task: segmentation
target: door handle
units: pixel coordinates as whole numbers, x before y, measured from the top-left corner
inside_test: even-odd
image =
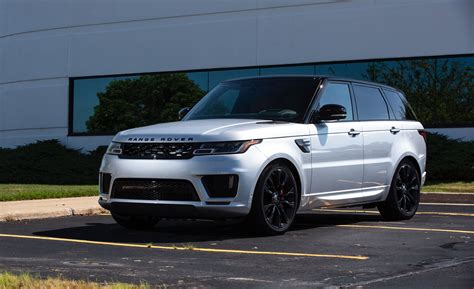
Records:
[[[360,131],[358,131],[354,129],[350,129],[350,131],[348,133],[349,135],[354,137],[360,134]]]
[[[392,127],[390,130],[390,131],[392,134],[396,134],[401,131],[400,130],[400,129],[395,127]]]

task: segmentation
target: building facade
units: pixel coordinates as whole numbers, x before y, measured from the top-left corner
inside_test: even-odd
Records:
[[[127,95],[143,94],[137,86],[144,81],[158,83],[180,77],[190,81],[204,93],[223,80],[243,76],[278,74],[328,74],[380,81],[407,89],[407,95],[425,126],[455,138],[474,139],[473,99],[474,95],[474,1],[468,0],[246,0],[159,0],[118,1],[40,0],[0,0],[0,147],[10,147],[47,139],[57,139],[71,147],[89,150],[108,143],[119,126],[104,122],[100,123],[102,113],[121,113],[116,121],[123,123],[124,111],[120,112],[120,100],[127,108]],[[149,104],[136,104],[135,108],[146,111]],[[108,112],[109,107],[118,107],[115,112]],[[156,111],[166,104],[157,103]]]

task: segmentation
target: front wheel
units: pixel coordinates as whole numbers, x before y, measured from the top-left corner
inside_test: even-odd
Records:
[[[411,219],[415,214],[419,206],[421,185],[420,176],[413,162],[408,160],[403,160],[396,169],[386,201],[378,205],[378,209],[384,219],[396,221],[397,220],[404,220]]]
[[[251,211],[248,220],[255,229],[255,233],[266,235],[281,234],[287,231],[294,221],[298,206],[299,194],[297,183],[293,173],[286,164],[278,162],[266,167],[259,178],[256,187],[253,198]]]
[[[129,229],[140,230],[144,230],[153,228],[159,221],[160,220],[158,217],[144,216],[128,216],[119,214],[112,212],[112,216],[115,221],[120,225],[124,227]]]

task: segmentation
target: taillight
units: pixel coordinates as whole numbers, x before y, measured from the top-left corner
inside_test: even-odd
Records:
[[[418,129],[418,133],[424,138],[425,142],[427,141],[427,132],[424,130],[420,129],[419,131]]]

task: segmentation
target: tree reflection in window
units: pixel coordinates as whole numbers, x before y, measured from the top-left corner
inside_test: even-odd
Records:
[[[183,73],[167,73],[165,74],[143,75],[137,78],[118,80],[111,81],[104,92],[97,93],[99,100],[99,104],[94,109],[94,113],[88,120],[86,124],[89,133],[114,133],[126,129],[158,123],[174,121],[178,120],[178,113],[179,109],[187,106],[191,107],[204,95],[204,91]]]

